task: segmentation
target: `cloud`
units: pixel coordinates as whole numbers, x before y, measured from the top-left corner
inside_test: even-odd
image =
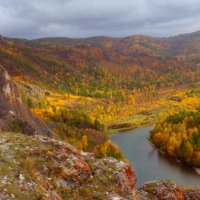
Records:
[[[10,37],[32,38],[56,36],[77,37],[85,37],[101,35],[110,36],[121,37],[136,34],[144,34],[158,36],[167,36],[174,35],[178,33],[190,32],[200,30],[200,15],[199,17],[200,3],[198,0],[163,0],[161,1],[155,0],[85,0],[16,0],[0,0],[0,34]]]

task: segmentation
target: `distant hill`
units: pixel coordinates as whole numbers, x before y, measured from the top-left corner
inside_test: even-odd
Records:
[[[58,88],[62,91],[67,91],[71,93],[86,96],[105,98],[112,96],[119,97],[122,90],[138,90],[142,91],[170,87],[176,87],[180,85],[190,85],[199,82],[200,78],[199,74],[200,70],[200,50],[199,46],[200,36],[200,32],[167,38],[157,38],[140,35],[132,36],[124,38],[96,37],[81,39],[57,38],[48,38],[33,40],[0,38],[0,64],[6,67],[9,72],[14,76],[22,76],[27,79],[42,85]]]

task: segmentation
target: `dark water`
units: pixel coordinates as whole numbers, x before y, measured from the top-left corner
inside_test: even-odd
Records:
[[[200,186],[200,177],[194,169],[187,167],[180,163],[178,163],[172,159],[167,158],[165,155],[161,155],[148,141],[147,139],[149,132],[153,127],[144,127],[133,130],[124,132],[118,134],[114,134],[110,136],[111,140],[115,142],[121,149],[124,153],[126,157],[130,162],[133,166],[136,172],[138,179],[138,186],[146,182],[153,180],[172,180],[178,184],[184,186]]]

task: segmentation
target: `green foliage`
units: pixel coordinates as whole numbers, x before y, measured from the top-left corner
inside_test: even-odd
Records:
[[[31,98],[29,97],[28,96],[25,100],[25,102],[28,106],[29,108],[33,108],[33,102]]]
[[[192,136],[191,140],[191,144],[192,144],[194,148],[199,149],[200,149],[200,132],[196,133],[195,132]]]
[[[13,120],[9,125],[12,131],[12,132],[21,133],[24,128],[25,125],[24,122],[23,122],[20,120]]]
[[[56,114],[52,116],[51,119],[56,122],[61,122],[65,124],[66,125],[70,126],[84,129],[89,128],[101,131],[104,129],[104,125],[97,119],[94,120],[88,115],[87,114],[77,110],[73,110],[63,109],[59,111],[55,113]]]
[[[182,111],[178,113],[167,117],[166,122],[169,123],[175,124],[182,123],[185,117],[190,116],[191,113],[186,111]]]

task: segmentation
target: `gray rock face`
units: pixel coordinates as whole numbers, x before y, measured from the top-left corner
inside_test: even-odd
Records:
[[[145,184],[138,189],[137,192],[137,193],[139,200],[200,200],[200,189],[188,189],[182,188],[178,186],[170,181],[153,181],[155,182],[150,182]]]
[[[112,193],[113,194],[106,195],[110,198],[107,199],[114,199],[119,200],[124,199],[131,200],[136,199],[135,190],[135,185],[137,180],[136,177],[135,173],[131,167],[131,166],[121,161],[117,161],[116,159],[112,158],[104,158],[106,159],[101,159],[95,162],[94,175],[99,176],[103,176],[101,175],[105,174],[110,171],[110,180],[111,178],[114,186],[119,190],[117,194],[121,196],[119,197]],[[113,198],[110,197],[114,196],[113,197]],[[113,169],[114,166],[114,171]]]
[[[3,131],[15,131],[19,130],[24,133],[31,135],[36,134],[40,134],[48,136],[52,136],[53,132],[39,119],[31,113],[29,109],[23,102],[19,90],[15,84],[10,78],[9,74],[8,73],[4,68],[5,67],[0,66],[0,130]]]

